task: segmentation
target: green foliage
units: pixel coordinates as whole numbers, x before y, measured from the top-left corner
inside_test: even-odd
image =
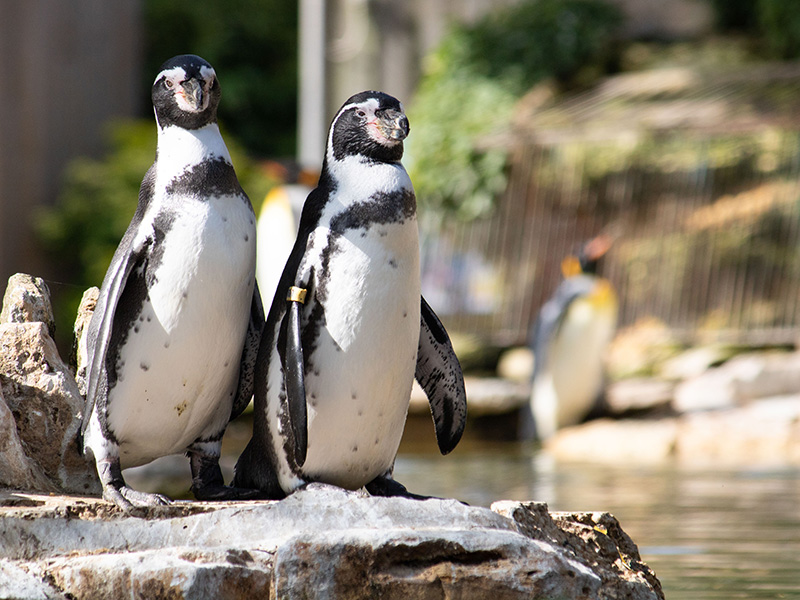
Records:
[[[87,287],[100,285],[116,248],[134,213],[137,204],[139,188],[144,175],[154,160],[156,144],[156,126],[153,120],[117,122],[109,128],[109,152],[102,159],[79,158],[72,161],[67,168],[61,194],[55,206],[43,209],[36,221],[37,232],[51,261],[58,266],[63,280],[72,282],[68,290],[56,290],[57,329],[62,337],[70,331],[80,297]],[[239,180],[257,209],[271,184],[231,137],[225,136]]]
[[[716,14],[717,27],[722,31],[736,30],[747,33],[755,40],[757,49],[766,57],[782,59],[791,59],[800,57],[800,0],[710,0]]]
[[[800,58],[800,0],[758,0],[757,5],[759,27],[766,49],[770,56],[783,59]]]
[[[420,201],[434,208],[428,213],[453,214],[468,219],[484,214],[491,208],[494,198],[505,186],[506,150],[486,143],[491,136],[508,128],[515,102],[534,84],[546,78],[569,81],[589,64],[601,64],[608,57],[620,19],[617,9],[600,0],[530,0],[492,14],[474,26],[456,26],[427,60],[424,75],[409,112],[413,132],[407,145],[410,170]]]
[[[222,98],[219,110],[220,120],[250,152],[263,156],[293,156],[295,147],[297,92],[297,3],[289,0],[229,0],[222,2],[215,0],[145,0],[146,52],[144,69],[145,89],[149,89],[161,63],[175,55],[187,53],[199,54],[214,66],[221,82]]]

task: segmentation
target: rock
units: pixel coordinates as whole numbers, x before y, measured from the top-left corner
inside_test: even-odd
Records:
[[[773,467],[800,464],[800,394],[759,400],[745,406],[722,410],[689,413],[671,418],[652,419],[598,420],[560,431],[546,446],[546,451],[561,460],[628,465],[672,463],[690,467],[732,466],[739,468]]]
[[[50,334],[53,328],[40,321],[32,322],[18,321],[23,318],[53,319],[47,287],[29,276],[15,275],[4,298],[3,316],[13,319],[0,323],[0,389],[3,401],[0,411],[0,428],[4,433],[0,456],[0,485],[37,491],[79,493],[100,493],[100,488],[93,465],[84,460],[77,443],[84,401],[73,376],[60,357]]]
[[[95,308],[99,294],[99,288],[93,287],[85,291],[79,306],[73,332],[74,332],[73,345],[70,357],[70,367],[74,374],[81,396],[86,396],[86,373],[88,358],[87,338],[86,333]]]
[[[800,353],[764,352],[737,356],[720,366],[695,377],[688,379],[677,386],[673,406],[679,412],[725,408],[742,405],[756,399],[774,396],[800,393]]]
[[[516,347],[503,352],[500,357],[497,367],[497,374],[499,377],[519,383],[530,384],[534,368],[534,356],[532,351],[526,347]]]
[[[55,332],[55,323],[49,289],[44,281],[40,278],[25,274],[15,274],[9,278],[3,301],[2,311],[0,311],[0,323],[27,323],[40,322],[45,324],[48,335],[53,336]]]
[[[678,437],[678,419],[629,419],[616,421],[609,419],[597,419],[581,425],[560,430],[545,446],[546,451],[560,460],[607,463],[625,465],[645,465],[658,464],[673,458]]]
[[[619,415],[634,412],[662,410],[670,407],[672,401],[675,386],[673,382],[659,379],[647,378],[631,378],[612,383],[607,386],[605,399],[609,412],[615,415]]]
[[[72,598],[160,597],[167,598],[336,598],[361,599],[492,598],[498,600],[550,598],[663,599],[660,584],[612,516],[603,513],[550,515],[544,504],[501,502],[489,509],[466,506],[454,500],[417,501],[398,498],[375,498],[316,483],[280,502],[184,503],[149,510],[146,518],[127,517],[100,499],[0,493],[0,515],[4,530],[0,565],[8,565],[52,586],[53,592]]]
[[[10,561],[0,559],[0,599],[5,600],[68,600],[65,596],[45,581],[43,577],[34,576]]]
[[[16,421],[13,414],[6,404],[0,386],[0,487],[13,487],[22,489],[48,491],[56,490],[35,462],[27,456],[17,431]]]
[[[680,463],[694,466],[771,467],[790,465],[800,465],[800,394],[759,400],[742,407],[729,410],[692,413],[681,418],[676,445],[676,460]]]
[[[659,376],[665,379],[674,380],[682,380],[701,375],[709,369],[730,359],[737,350],[731,346],[717,344],[691,348],[663,362],[659,370]]]

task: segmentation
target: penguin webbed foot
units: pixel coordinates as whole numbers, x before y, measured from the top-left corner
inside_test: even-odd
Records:
[[[98,474],[103,490],[103,499],[113,503],[127,514],[135,514],[140,512],[138,509],[171,504],[172,500],[160,494],[141,492],[131,488],[125,483],[122,473],[119,457],[112,456],[97,461]]]
[[[383,497],[400,497],[417,500],[421,500],[436,499],[436,497],[419,495],[408,491],[405,486],[388,476],[384,475],[380,475],[364,486],[369,495]]]
[[[155,493],[140,492],[125,485],[118,486],[110,486],[104,487],[103,494],[103,498],[108,501],[113,503],[127,514],[136,515],[142,512],[141,509],[172,504],[172,500],[163,495]]]
[[[263,494],[260,490],[254,489],[237,487],[220,484],[209,484],[201,487],[192,486],[192,491],[196,499],[202,501],[227,501],[246,500],[263,499]]]
[[[260,499],[263,495],[260,490],[243,487],[228,486],[224,484],[224,480],[219,464],[219,456],[212,454],[204,454],[200,452],[190,452],[190,465],[192,473],[192,483],[191,490],[196,499],[202,501],[227,501]]]

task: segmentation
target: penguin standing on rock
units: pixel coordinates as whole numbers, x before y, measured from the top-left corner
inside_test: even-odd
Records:
[[[596,274],[598,262],[611,246],[612,237],[601,234],[583,245],[577,257],[569,256],[562,263],[562,272],[565,278],[560,284],[552,298],[543,305],[533,329],[530,344],[535,358],[531,398],[520,422],[520,438],[525,439],[535,438],[543,441],[554,435],[558,429],[580,423],[600,407],[605,380],[605,357],[616,328],[618,305],[617,296],[610,282]]]
[[[438,444],[443,455],[453,449],[462,435],[466,418],[466,401],[462,371],[444,328],[420,293],[419,247],[415,194],[401,160],[409,125],[400,103],[385,93],[370,91],[350,97],[332,120],[320,181],[305,201],[298,236],[280,280],[265,327],[257,363],[253,437],[236,465],[234,485],[260,489],[267,498],[281,498],[307,483],[320,482],[350,489],[365,487],[370,494],[415,496],[390,477],[404,427],[412,384],[415,376],[430,400]]]
[[[163,64],[151,90],[158,130],[156,160],[142,181],[137,209],[106,273],[88,332],[87,396],[83,422],[84,450],[95,459],[104,497],[124,509],[168,503],[167,497],[135,491],[125,484],[121,469],[144,464],[162,456],[186,452],[190,460],[192,489],[197,499],[228,499],[252,496],[252,491],[225,487],[218,463],[222,436],[230,419],[242,411],[252,396],[253,372],[264,315],[255,281],[256,233],[254,210],[237,180],[228,151],[219,131],[216,116],[221,90],[213,67],[195,55],[180,55]]]

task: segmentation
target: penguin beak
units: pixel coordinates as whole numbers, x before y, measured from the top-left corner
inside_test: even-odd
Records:
[[[401,141],[408,136],[410,129],[409,123],[407,117],[401,111],[387,111],[379,120],[379,127],[384,136],[388,139],[396,141]]]
[[[181,83],[186,101],[194,110],[201,111],[203,110],[203,85],[197,78],[191,78]]]

